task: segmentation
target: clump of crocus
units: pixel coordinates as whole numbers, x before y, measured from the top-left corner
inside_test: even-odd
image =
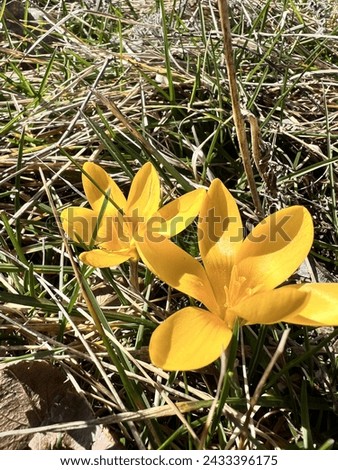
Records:
[[[158,277],[174,288],[190,296],[203,304],[202,308],[195,306],[186,307],[171,315],[156,328],[150,340],[150,356],[153,364],[167,370],[186,370],[197,369],[209,364],[219,357],[231,341],[235,321],[241,324],[271,324],[282,321],[312,326],[329,325],[338,325],[338,284],[301,284],[278,286],[290,277],[306,257],[312,245],[314,236],[312,219],[306,208],[298,205],[283,209],[262,220],[244,240],[241,217],[235,200],[219,179],[212,182],[201,209],[198,229],[199,247],[203,265],[169,240],[161,237],[156,240],[145,240],[138,248],[144,262]]]
[[[205,195],[205,189],[196,189],[174,200],[160,208],[161,198],[160,179],[153,165],[149,162],[143,165],[134,177],[127,199],[120,188],[101,166],[91,162],[86,162],[83,167],[82,181],[85,194],[91,208],[83,207],[70,207],[62,211],[61,218],[63,228],[70,238],[82,244],[87,250],[80,254],[80,260],[86,264],[99,268],[116,266],[127,260],[137,261],[139,257],[138,244],[147,234],[147,238],[152,239],[152,233],[160,234],[165,237],[170,237],[180,232],[188,226],[198,214]]]

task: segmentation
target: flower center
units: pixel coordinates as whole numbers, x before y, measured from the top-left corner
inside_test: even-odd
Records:
[[[234,266],[231,273],[230,281],[229,286],[225,286],[225,292],[226,298],[225,307],[230,308],[236,304],[241,299],[242,299],[248,295],[250,295],[248,287],[246,286],[247,282],[246,278],[243,276],[239,276],[238,271],[236,266]]]
[[[256,287],[250,287],[247,278],[243,276],[239,276],[237,266],[234,266],[231,273],[230,281],[229,286],[224,286],[226,298],[224,308],[225,306],[225,320],[230,328],[235,324],[236,318],[234,314],[231,314],[231,308],[247,297],[255,294],[261,289],[261,285],[257,285]]]

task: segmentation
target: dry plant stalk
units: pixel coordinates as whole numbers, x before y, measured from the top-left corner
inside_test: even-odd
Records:
[[[233,57],[232,41],[228,9],[228,0],[218,0],[218,5],[224,41],[224,50],[226,66],[229,83],[229,88],[233,111],[233,117],[235,126],[244,168],[255,207],[259,215],[263,215],[263,212],[256,186],[250,159],[250,152],[246,134],[245,124],[245,120],[241,112],[236,79],[235,67]]]

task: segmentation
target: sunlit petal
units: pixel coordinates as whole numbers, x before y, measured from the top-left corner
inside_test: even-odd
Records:
[[[183,231],[187,226],[191,224],[198,214],[206,194],[205,189],[197,189],[177,198],[164,206],[154,215],[153,223],[159,227],[157,230],[166,237],[171,237]]]
[[[128,260],[134,256],[134,251],[128,250],[124,252],[114,253],[108,252],[104,250],[98,249],[93,250],[81,253],[80,258],[82,262],[91,266],[99,268],[103,268],[117,266],[122,263]]]
[[[338,283],[309,283],[292,286],[299,292],[308,294],[308,298],[305,304],[297,311],[286,318],[285,321],[289,323],[299,324],[311,326],[338,326]]]
[[[228,329],[223,321],[215,315],[205,310],[194,307],[187,307],[177,312],[164,321],[154,332],[151,338],[149,347],[150,357],[153,364],[166,370],[185,370],[198,369],[209,364],[218,358],[227,347],[231,340],[232,336],[232,331]]]
[[[129,234],[123,217],[120,213],[116,213],[115,215],[103,217],[96,238],[97,245],[101,248],[108,251],[118,251],[127,248],[130,244],[131,238]]]
[[[308,293],[293,288],[293,286],[285,286],[278,289],[262,292],[249,296],[228,310],[228,315],[233,317],[237,316],[245,320],[246,323],[253,324],[271,324],[282,321],[294,312],[297,312],[301,307],[307,303]]]
[[[141,223],[146,220],[158,210],[160,203],[160,182],[159,177],[153,165],[148,161],[137,173],[132,182],[125,209],[126,215],[133,218],[138,218]]]
[[[70,238],[77,242],[82,243],[89,246],[92,240],[92,238],[98,219],[98,218],[94,211],[90,209],[81,207],[71,207],[62,211],[60,216],[62,224],[64,230]]]
[[[235,255],[242,243],[242,222],[235,199],[218,178],[211,183],[200,212],[199,225],[199,246],[204,266],[211,282],[216,296],[220,304],[225,304],[225,295],[224,286],[229,284],[231,272]]]
[[[271,215],[258,224],[247,237],[241,246],[236,258],[236,262],[239,276],[245,277],[251,287],[261,286],[262,289],[272,289],[276,287],[286,280],[296,270],[306,257],[311,247],[313,240],[313,225],[311,216],[307,209],[301,206],[293,206],[282,210]]]
[[[163,236],[157,236],[150,234],[148,238],[137,241],[136,245],[141,258],[148,268],[162,280],[174,288],[202,302],[210,311],[217,312],[219,308],[203,266],[197,260]]]
[[[282,320],[286,322],[286,323],[295,324],[305,326],[319,328],[317,327],[326,326],[319,323],[311,320],[301,315],[292,315],[288,318]]]
[[[108,201],[105,210],[105,214],[116,214],[117,208],[124,209],[126,202],[125,197],[119,187],[109,175],[99,166],[92,162],[86,162],[83,166],[84,173],[82,175],[82,181],[84,190],[87,198],[93,210],[99,213],[105,200],[105,194],[109,196],[110,199],[114,201],[115,205]]]

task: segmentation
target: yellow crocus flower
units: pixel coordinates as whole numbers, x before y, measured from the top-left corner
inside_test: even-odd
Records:
[[[116,266],[127,260],[137,261],[139,257],[138,248],[138,243],[143,240],[146,232],[148,238],[152,239],[152,232],[165,237],[170,237],[180,232],[188,226],[193,220],[197,216],[206,193],[204,189],[196,189],[174,200],[160,208],[161,196],[160,180],[158,174],[153,165],[149,162],[143,165],[134,177],[127,199],[120,188],[101,166],[91,162],[86,162],[83,167],[82,181],[85,194],[91,208],[81,207],[70,207],[62,211],[61,218],[63,228],[70,238],[82,244],[88,249],[80,254],[80,259],[83,263],[100,268]]]
[[[298,205],[283,209],[265,218],[244,239],[241,217],[235,200],[219,179],[212,182],[202,205],[198,228],[199,247],[203,265],[169,240],[159,236],[157,240],[145,240],[139,244],[138,250],[144,262],[158,277],[174,288],[199,301],[204,307],[189,306],[178,311],[170,316],[157,327],[150,340],[150,355],[152,363],[166,370],[189,370],[204,367],[218,358],[230,343],[236,320],[240,325],[251,324],[271,324],[282,321],[312,326],[329,325],[338,325],[338,284],[317,284],[307,283],[277,287],[293,274],[306,257],[312,245],[314,236],[312,218],[306,208]]]

